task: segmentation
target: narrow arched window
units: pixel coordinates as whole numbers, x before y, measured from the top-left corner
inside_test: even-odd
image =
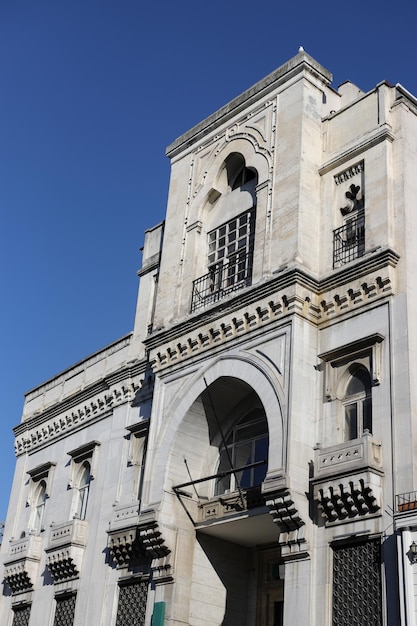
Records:
[[[240,488],[245,490],[260,485],[263,481],[267,472],[268,450],[268,430],[267,421],[263,411],[252,411],[234,426],[226,441],[226,445],[221,448],[218,469],[219,476],[216,482],[215,495],[220,495]]]
[[[253,169],[246,167],[244,156],[239,153],[232,153],[226,158],[225,163],[227,174],[228,185],[231,190],[239,188],[251,181],[256,181],[257,176],[255,171]]]
[[[47,496],[46,493],[46,483],[43,479],[39,484],[36,493],[35,505],[34,518],[34,531],[38,534],[43,530],[45,513],[45,505]]]
[[[77,505],[74,516],[84,521],[86,514],[91,478],[91,470],[90,465],[86,460],[80,469],[78,488],[77,501]]]
[[[362,366],[358,366],[350,373],[352,374],[348,382],[346,389],[345,397],[343,401],[344,409],[344,413],[345,441],[355,439],[363,435],[365,431],[372,433],[372,410],[371,379],[368,370]]]

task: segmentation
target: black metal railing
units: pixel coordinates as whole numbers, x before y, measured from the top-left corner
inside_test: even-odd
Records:
[[[191,308],[191,313],[210,304],[220,300],[230,293],[238,290],[250,284],[252,273],[252,263],[253,253],[244,251],[237,253],[230,257],[223,263],[218,263],[211,268],[209,272],[193,281]]]
[[[338,228],[333,231],[333,267],[337,268],[359,257],[363,256],[365,249],[365,218],[364,211],[360,210],[355,216],[350,217],[342,227]]]
[[[417,511],[417,491],[412,491],[396,495],[396,508],[398,512],[402,512],[406,511],[415,510]]]

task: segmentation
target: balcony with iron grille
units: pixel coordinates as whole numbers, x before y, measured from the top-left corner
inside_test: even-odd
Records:
[[[238,252],[227,260],[227,263],[218,263],[211,268],[209,272],[193,281],[191,312],[194,312],[209,305],[221,300],[230,294],[244,288],[251,283],[252,272],[253,252],[245,250]]]
[[[417,514],[417,491],[412,491],[403,493],[396,495],[396,512],[401,513],[413,511]]]
[[[365,251],[365,219],[364,210],[360,210],[353,216],[348,218],[343,226],[338,228],[333,231],[333,268],[338,268],[362,256]]]

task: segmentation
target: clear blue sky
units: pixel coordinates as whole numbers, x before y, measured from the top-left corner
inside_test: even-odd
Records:
[[[414,0],[352,2],[261,2],[214,0],[203,2],[187,0],[148,2],[137,0],[0,0],[0,262],[1,314],[0,400],[2,480],[0,484],[0,520],[5,518],[14,465],[12,426],[19,424],[25,392],[131,330],[133,323],[143,231],[164,219],[170,167],[164,153],[168,143],[296,54],[300,45],[334,75],[334,87],[348,79],[367,91],[381,81],[398,82],[417,95],[415,40],[417,6]]]

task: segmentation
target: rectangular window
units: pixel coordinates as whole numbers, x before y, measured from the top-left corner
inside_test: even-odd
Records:
[[[381,579],[381,561],[380,554],[381,548],[379,539],[375,539],[349,545],[333,546],[333,626],[382,626]]]
[[[233,291],[240,289],[249,284],[252,274],[253,252],[255,217],[255,209],[251,209],[215,229],[208,234],[208,273],[193,282],[193,290],[191,312],[221,299]]]
[[[145,622],[148,587],[148,580],[142,580],[128,584],[120,585],[119,592],[118,607],[116,621],[116,626],[144,626]]]
[[[30,617],[30,609],[31,609],[30,605],[24,605],[26,606],[16,607],[13,610],[14,615],[13,618],[12,626],[28,626]]]
[[[75,610],[76,597],[75,593],[71,595],[66,595],[62,597],[56,597],[56,602],[55,615],[54,619],[53,626],[73,626]]]

